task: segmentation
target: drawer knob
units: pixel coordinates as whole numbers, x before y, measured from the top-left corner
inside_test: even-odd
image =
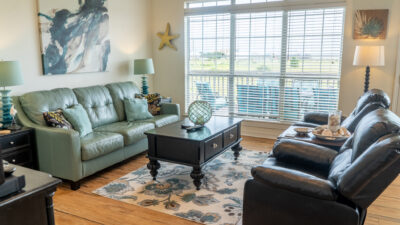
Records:
[[[12,163],[15,163],[16,161],[16,159],[12,159]]]
[[[13,145],[16,143],[13,141],[11,141],[10,144]]]
[[[230,139],[233,139],[235,135],[231,133],[230,135]]]
[[[218,144],[214,143],[213,142],[213,147],[215,150],[218,146]]]

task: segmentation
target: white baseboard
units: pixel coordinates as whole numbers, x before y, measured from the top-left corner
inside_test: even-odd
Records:
[[[284,131],[290,126],[290,124],[276,123],[272,122],[256,121],[249,121],[247,120],[242,123],[242,135],[244,136],[248,136],[262,138],[275,139]]]

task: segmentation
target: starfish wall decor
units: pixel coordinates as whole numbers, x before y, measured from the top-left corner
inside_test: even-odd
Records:
[[[167,23],[167,27],[166,28],[165,33],[160,33],[162,32],[157,33],[157,35],[161,40],[160,47],[159,45],[159,50],[163,49],[165,45],[166,45],[171,48],[175,50],[177,50],[177,48],[170,42],[174,39],[178,38],[180,36],[178,35],[170,35],[170,23]]]

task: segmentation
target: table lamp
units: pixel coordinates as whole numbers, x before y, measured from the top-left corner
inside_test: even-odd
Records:
[[[0,61],[0,87],[4,88],[1,90],[0,91],[2,98],[2,106],[0,110],[0,114],[2,115],[0,119],[0,124],[1,122],[5,128],[12,124],[14,118],[10,115],[10,111],[12,107],[12,100],[8,94],[12,91],[10,90],[6,90],[5,87],[11,86],[15,86],[23,84],[23,80],[22,76],[19,62],[13,61]]]
[[[383,66],[385,65],[385,61],[384,46],[356,46],[353,64],[355,66],[366,66],[366,72],[365,79],[364,92],[367,92],[369,88],[370,70],[370,66]]]
[[[136,59],[138,60],[134,60],[134,75],[142,75],[142,93],[143,95],[147,95],[148,93],[148,84],[146,75],[149,74],[154,74],[154,69],[153,60],[151,59]]]

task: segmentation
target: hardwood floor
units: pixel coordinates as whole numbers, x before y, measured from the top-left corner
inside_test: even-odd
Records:
[[[80,189],[76,191],[70,191],[68,184],[64,184],[58,189],[54,198],[55,215],[56,225],[97,225],[101,224],[106,225],[158,225],[162,224],[173,225],[193,225],[198,224],[177,217],[161,213],[141,207],[106,198],[93,194],[92,191],[103,186],[120,177],[145,165],[148,161],[145,157],[145,153],[103,171],[85,180],[82,184]],[[369,207],[366,225],[400,225],[400,177],[398,177],[382,195]],[[245,149],[263,151],[270,151],[274,143],[273,140],[249,137],[244,137],[242,144]]]

